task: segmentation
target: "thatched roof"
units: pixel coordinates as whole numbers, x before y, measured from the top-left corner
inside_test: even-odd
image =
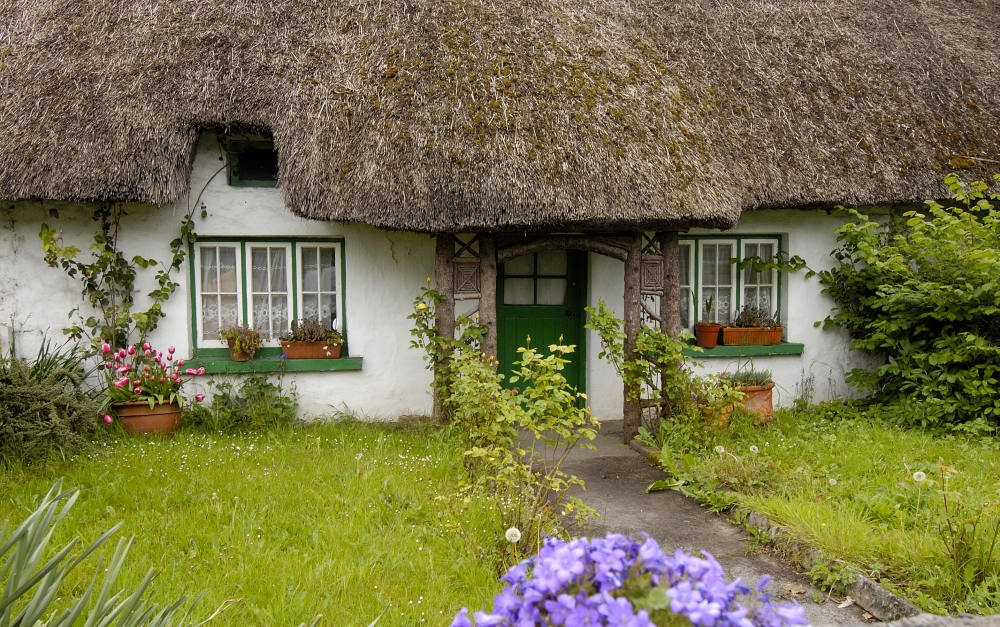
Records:
[[[281,188],[289,208],[303,216],[423,231],[548,227],[600,229],[678,221],[695,225],[732,226],[743,209],[816,203],[879,203],[942,196],[941,177],[949,169],[971,167],[981,177],[1000,160],[1000,59],[1000,3],[990,0],[502,0],[0,0],[0,197],[171,202],[188,191],[194,143],[201,131],[231,127],[272,131],[280,153]]]

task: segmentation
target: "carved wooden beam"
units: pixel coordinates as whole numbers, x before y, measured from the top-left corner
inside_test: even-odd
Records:
[[[500,248],[497,252],[497,260],[502,263],[521,256],[545,250],[563,249],[588,251],[625,261],[629,250],[620,246],[620,238],[595,236],[573,235],[557,235],[555,236],[545,236]]]
[[[637,337],[641,322],[642,299],[641,288],[642,233],[634,233],[625,262],[624,283],[624,330],[625,334],[624,345],[624,360],[633,362],[638,358],[636,354]],[[631,390],[627,384],[623,391],[623,441],[627,444],[635,438],[641,425],[641,409],[639,401],[639,390]]]
[[[454,338],[455,323],[454,276],[453,262],[455,251],[455,235],[450,233],[439,233],[436,238],[435,279],[435,288],[444,299],[436,307],[436,330],[439,337]],[[435,420],[441,422],[445,420],[445,411],[442,398],[439,392],[435,389],[433,413]],[[437,371],[436,376],[441,374]]]

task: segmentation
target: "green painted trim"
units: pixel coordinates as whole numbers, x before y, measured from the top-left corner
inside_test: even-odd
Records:
[[[200,235],[197,242],[254,242],[277,243],[304,242],[331,243],[343,243],[345,238],[341,237],[288,236],[216,236],[218,235],[204,236]]]
[[[348,330],[346,308],[346,266],[345,262],[346,256],[346,242],[344,238],[339,238],[336,242],[339,242],[340,256],[340,265],[341,281],[339,293],[339,304],[338,316],[340,320],[341,331],[343,338],[343,351],[349,355]]]
[[[241,257],[240,261],[241,271],[241,278],[242,292],[240,296],[242,308],[242,324],[249,325],[248,305],[249,297],[247,290],[246,254],[246,243],[241,241]]]
[[[195,263],[195,249],[194,242],[189,242],[188,246],[189,252],[189,284],[191,315],[191,323],[190,327],[192,344],[192,353],[198,355],[198,324],[197,315]]]
[[[298,253],[295,241],[290,243],[291,259],[291,290],[292,300],[291,304],[292,314],[292,320],[298,320],[298,287],[297,258]]]
[[[205,374],[236,374],[314,372],[343,371],[361,371],[363,359],[359,357],[344,357],[337,359],[283,359],[273,356],[266,356],[262,357],[258,355],[253,360],[242,362],[229,361],[228,356],[224,359],[207,358],[193,359],[185,363],[185,367],[197,368],[205,367]]]
[[[778,345],[764,346],[717,346],[711,349],[702,349],[698,350],[693,346],[683,350],[684,356],[698,358],[731,357],[746,357],[792,355],[802,355],[805,344],[782,342]]]

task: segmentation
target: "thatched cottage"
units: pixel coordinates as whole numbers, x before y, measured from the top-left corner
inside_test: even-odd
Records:
[[[292,318],[315,315],[345,331],[348,358],[290,371],[309,414],[344,406],[378,417],[430,410],[429,374],[408,344],[411,301],[432,275],[459,312],[476,310],[491,327],[486,346],[506,363],[529,332],[537,346],[562,336],[580,348],[572,376],[587,392],[599,418],[623,416],[621,383],[597,357],[597,339],[583,329],[584,307],[603,300],[628,318],[632,332],[645,314],[671,327],[689,327],[709,296],[719,304],[711,316],[724,321],[749,301],[776,309],[785,323],[784,343],[752,353],[755,367],[771,369],[787,402],[803,377],[814,377],[818,399],[844,392],[843,373],[856,362],[843,336],[814,328],[833,304],[802,274],[764,276],[737,271],[728,259],[782,250],[827,268],[842,205],[887,205],[943,196],[942,175],[957,168],[980,177],[999,167],[1000,4],[985,0],[824,1],[776,0],[544,0],[534,1],[406,0],[284,1],[0,0],[0,319],[28,350],[44,329],[56,335],[80,300],[79,285],[43,262],[38,233],[43,221],[60,230],[64,241],[85,248],[95,229],[90,215],[98,202],[124,207],[118,242],[123,251],[163,259],[191,203],[203,203],[208,215],[197,220],[198,239],[154,338],[218,372],[234,370],[215,334],[220,325],[244,320],[276,336]],[[702,356],[708,370],[733,369],[739,353],[723,347]],[[272,352],[253,366],[265,371],[278,363]]]

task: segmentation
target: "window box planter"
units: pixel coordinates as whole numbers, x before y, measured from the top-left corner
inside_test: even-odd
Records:
[[[306,342],[281,340],[280,342],[283,352],[288,359],[335,359],[340,358],[342,344],[335,345],[325,341],[313,342]]]
[[[713,348],[717,345],[722,327],[719,323],[707,323],[699,322],[695,324],[695,333],[697,346],[704,348]]]
[[[155,404],[151,409],[147,400],[112,404],[112,410],[126,432],[134,436],[148,437],[158,435],[172,435],[180,427],[181,407],[176,402]]]
[[[722,344],[726,346],[765,346],[776,345],[780,343],[783,332],[783,327],[726,327],[722,329]]]

